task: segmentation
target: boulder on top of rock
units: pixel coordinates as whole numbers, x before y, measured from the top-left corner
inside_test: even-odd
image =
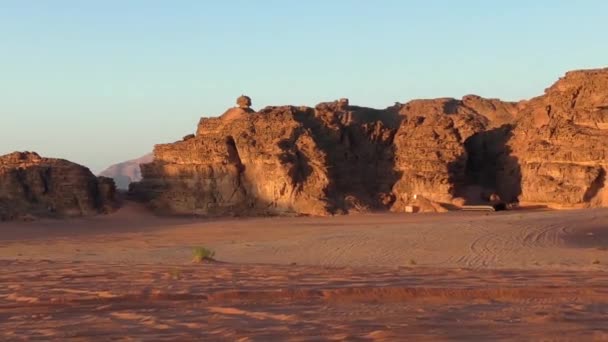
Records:
[[[237,107],[230,108],[219,117],[224,121],[232,121],[238,119],[243,118],[250,114],[255,112],[251,107],[252,102],[249,96],[241,95],[236,101]]]
[[[252,102],[250,97],[245,95],[241,95],[241,96],[237,98],[236,103],[237,104],[239,108],[246,109],[248,109],[252,106]]]

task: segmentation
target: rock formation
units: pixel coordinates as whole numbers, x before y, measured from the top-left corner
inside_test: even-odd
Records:
[[[115,188],[114,183],[110,178],[102,177],[96,177],[85,167],[60,159],[42,158],[38,154],[30,152],[15,152],[0,157],[0,220],[6,220],[30,217],[69,217],[90,215],[108,212],[114,208],[114,200]]]
[[[131,192],[149,202],[157,210],[168,213],[208,215],[212,216],[238,214],[270,214],[301,213],[321,215],[327,213],[325,195],[322,191],[327,180],[325,157],[316,145],[309,132],[304,129],[298,118],[309,113],[294,107],[266,108],[262,113],[252,113],[237,119],[217,118],[201,119],[196,137],[171,144],[157,145],[154,150],[154,162],[142,165],[143,181],[131,185]],[[321,161],[317,166],[308,161]]]
[[[608,206],[608,190],[605,191],[608,142],[608,69],[572,71],[538,98],[514,103],[468,95],[459,100],[450,98],[411,101],[405,104],[398,103],[383,110],[352,106],[347,99],[320,104],[313,108],[288,106],[268,107],[256,112],[251,109],[251,100],[244,96],[237,100],[238,107],[230,109],[220,117],[201,119],[195,136],[170,144],[156,145],[153,162],[142,165],[142,181],[133,185],[130,191],[160,212],[211,216],[226,215],[304,214],[321,215],[379,210],[404,211],[406,206],[424,202],[433,211],[469,203],[492,203],[499,199],[511,203],[530,203],[567,207]]]
[[[100,173],[99,175],[113,179],[118,189],[127,190],[132,182],[136,182],[141,180],[140,164],[152,162],[153,158],[152,152],[139,158],[135,159],[112,165]]]
[[[547,90],[544,95],[522,103],[512,136],[507,145],[513,158],[517,159],[520,166],[521,188],[519,200],[523,202],[542,203],[560,207],[608,206],[608,191],[605,178],[608,167],[608,69],[591,70],[570,72]]]

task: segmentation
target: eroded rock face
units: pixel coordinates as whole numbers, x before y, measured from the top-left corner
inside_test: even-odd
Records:
[[[143,181],[132,186],[132,193],[150,202],[151,206],[161,212],[181,214],[191,214],[212,216],[240,214],[244,215],[301,213],[319,215],[327,214],[329,207],[324,190],[328,182],[325,155],[318,149],[314,140],[298,119],[312,114],[310,110],[291,107],[276,107],[242,117],[236,120],[227,120],[223,118],[201,119],[195,138],[170,144],[157,145],[154,150],[155,160],[151,163],[142,165]]]
[[[96,177],[85,167],[60,159],[42,158],[38,154],[30,152],[16,152],[0,157],[0,219],[4,220],[17,219],[25,217],[70,217],[91,215],[108,212],[114,208],[115,202],[115,187],[112,179],[104,177]]]
[[[608,69],[591,70],[570,72],[548,89],[543,96],[535,98],[523,104],[518,116],[512,138],[508,143],[512,155],[517,159],[521,169],[521,193],[518,200],[525,202],[544,203],[555,206],[570,207],[608,206],[608,191],[605,178],[608,167]]]
[[[396,150],[395,155],[396,160],[395,167],[401,176],[392,189],[396,197],[396,201],[392,207],[393,211],[403,211],[405,206],[415,202],[414,195],[422,196],[427,199],[438,202],[451,203],[466,179],[466,170],[467,154],[464,143],[468,137],[489,127],[489,122],[488,118],[480,114],[460,101],[453,99],[438,99],[434,100],[415,100],[400,107],[398,112],[403,119],[397,133],[394,144]]]
[[[170,213],[208,215],[304,214],[321,215],[386,208],[394,201],[391,191],[397,176],[393,169],[393,155],[392,142],[398,123],[398,115],[395,111],[388,115],[383,111],[349,106],[345,99],[335,102],[319,104],[316,108],[287,106],[266,108],[256,113],[249,113],[237,119],[223,117],[200,120],[196,137],[191,140],[156,146],[154,162],[142,166],[143,181],[132,186],[132,193],[148,202],[157,210]]]
[[[526,202],[568,207],[589,206],[608,206],[608,191],[604,189],[607,165],[608,127],[608,69],[572,72],[548,89],[545,95],[526,101],[515,103],[469,95],[460,100],[454,99],[415,100],[405,104],[396,104],[383,110],[352,106],[347,99],[320,104],[315,107],[268,107],[256,112],[249,107],[252,100],[239,98],[239,107],[233,108],[220,117],[201,119],[195,136],[177,143],[156,145],[153,162],[142,166],[143,181],[132,186],[132,193],[149,202],[152,207],[164,213],[211,215],[304,214],[321,215],[379,210],[405,211],[405,206],[424,201],[437,212],[438,204],[444,206],[495,202],[498,198],[506,202]]]

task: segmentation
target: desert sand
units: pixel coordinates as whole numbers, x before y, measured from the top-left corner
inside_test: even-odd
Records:
[[[1,223],[0,232],[0,340],[52,339],[111,340],[183,340],[194,339],[235,341],[304,340],[343,340],[560,339],[608,340],[608,209],[596,209],[564,211],[524,210],[490,213],[453,212],[442,214],[371,214],[328,217],[301,217],[206,219],[157,217],[131,202],[114,214],[89,218]],[[192,250],[199,245],[215,250],[217,262],[192,264]]]

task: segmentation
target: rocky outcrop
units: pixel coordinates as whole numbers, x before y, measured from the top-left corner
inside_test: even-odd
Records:
[[[203,118],[199,124],[196,137],[190,140],[155,146],[153,163],[142,165],[143,181],[132,186],[132,193],[150,203],[152,207],[162,212],[205,215],[306,214],[318,215],[385,208],[392,203],[391,189],[397,175],[393,170],[392,140],[398,124],[397,113],[385,117],[383,111],[348,106],[347,100],[320,104],[316,108],[287,106],[266,108],[256,113],[248,113],[239,119],[217,118]]]
[[[321,215],[379,210],[405,211],[406,206],[424,202],[433,211],[465,204],[506,202],[571,207],[608,206],[608,192],[605,187],[608,134],[608,69],[571,72],[546,91],[545,95],[516,103],[470,95],[457,99],[416,100],[379,110],[354,106],[344,99],[311,107],[268,107],[256,112],[250,108],[252,99],[243,96],[237,100],[238,107],[230,109],[220,117],[201,119],[195,136],[172,144],[156,145],[154,152],[154,162],[142,165],[142,181],[132,185],[131,192],[161,212],[213,216],[221,215],[304,214]]]
[[[522,202],[543,203],[558,207],[608,206],[608,191],[605,180],[608,167],[608,69],[591,70],[570,72],[547,90],[544,95],[533,99],[522,104],[508,147],[512,156],[519,163],[521,176],[521,192],[518,198]]]
[[[136,196],[148,201],[152,207],[161,212],[181,214],[191,214],[213,216],[239,214],[275,214],[298,213],[320,215],[327,214],[329,207],[324,190],[329,181],[325,155],[318,149],[310,131],[306,130],[299,119],[312,114],[309,110],[293,107],[266,108],[261,113],[253,113],[236,120],[228,120],[224,118],[204,118],[200,121],[196,137],[171,144],[157,145],[154,150],[154,162],[142,165],[143,181],[132,185],[131,192]]]
[[[396,201],[392,207],[393,211],[403,211],[405,206],[415,202],[414,195],[421,196],[427,199],[444,203],[450,203],[457,195],[459,188],[466,181],[466,170],[467,154],[464,143],[473,134],[486,130],[490,125],[489,119],[464,104],[464,102],[453,99],[439,99],[435,100],[415,100],[400,107],[398,113],[403,119],[398,129],[394,143],[395,150],[395,168],[400,175],[392,190],[396,197]]]
[[[69,217],[93,215],[110,211],[114,208],[115,185],[112,179],[104,177],[96,177],[85,167],[60,159],[42,158],[38,154],[30,152],[16,152],[0,157],[0,220],[6,220],[30,217]]]
[[[113,179],[118,189],[127,190],[132,182],[137,182],[141,180],[140,164],[152,162],[153,158],[152,152],[139,158],[112,165],[99,174],[101,176],[111,178]],[[183,137],[186,139],[189,137]]]

